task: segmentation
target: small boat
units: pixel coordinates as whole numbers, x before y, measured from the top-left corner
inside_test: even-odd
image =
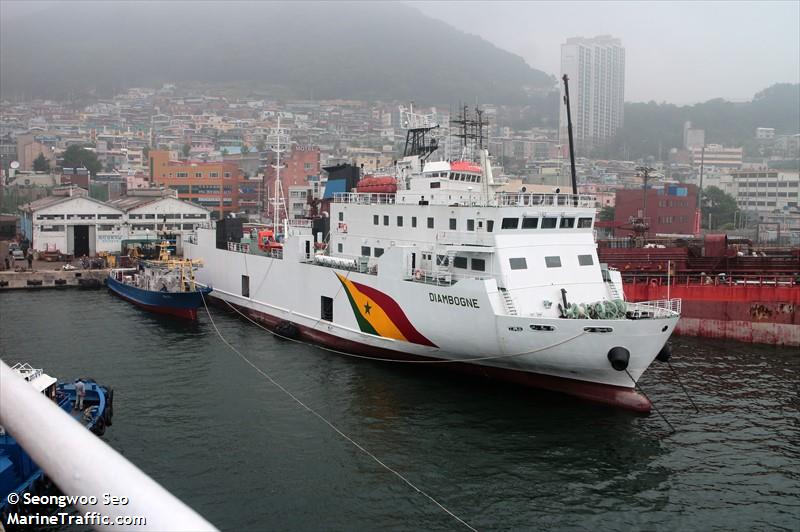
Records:
[[[58,383],[55,378],[25,363],[18,363],[11,368],[38,391],[53,401],[63,410],[98,436],[104,434],[106,427],[112,425],[113,409],[113,390],[109,387],[101,385],[91,378],[82,378],[75,381]],[[51,485],[41,468],[34,462],[17,441],[0,426],[0,514],[3,523],[7,523],[6,519],[7,515],[17,511],[8,499],[10,492],[21,496],[25,493],[42,494],[49,490]],[[76,384],[82,381],[85,391],[82,407],[78,410]]]
[[[117,268],[111,270],[107,279],[107,286],[113,293],[134,304],[149,311],[193,320],[197,319],[197,309],[203,305],[203,296],[211,292],[211,288],[196,286],[194,273],[201,263],[195,260],[169,259],[168,242],[162,242],[159,260],[153,261],[141,261],[135,268]]]

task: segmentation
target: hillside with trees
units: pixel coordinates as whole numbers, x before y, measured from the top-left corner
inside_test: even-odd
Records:
[[[556,79],[527,65],[521,57],[500,49],[477,36],[466,34],[405,4],[390,2],[303,2],[287,3],[257,2],[234,5],[206,2],[151,2],[146,4],[119,2],[63,2],[32,15],[0,23],[0,92],[3,98],[73,98],[86,94],[109,96],[133,86],[156,86],[165,82],[238,83],[245,86],[280,87],[296,98],[321,98],[422,100],[436,104],[478,101],[525,105],[532,93],[555,86]]]
[[[757,127],[774,127],[777,134],[795,134],[800,132],[800,84],[776,84],[756,94],[751,101],[742,103],[716,99],[690,106],[677,106],[673,104],[651,102],[645,103],[625,103],[624,127],[608,148],[596,152],[598,156],[635,159],[651,156],[657,158],[660,152],[664,159],[670,148],[682,148],[683,123],[690,120],[693,127],[704,129],[706,133],[706,142],[748,148],[752,142]]]

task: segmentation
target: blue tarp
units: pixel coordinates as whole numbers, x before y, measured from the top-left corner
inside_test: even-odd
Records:
[[[340,193],[347,192],[346,185],[346,179],[342,179],[332,180],[329,179],[326,184],[323,199],[332,199],[335,193]]]

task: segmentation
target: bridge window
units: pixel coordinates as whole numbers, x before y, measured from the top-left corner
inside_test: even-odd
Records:
[[[549,268],[556,268],[561,267],[561,263],[560,256],[546,256],[545,258],[546,266]]]
[[[467,222],[467,231],[474,231],[475,229],[475,221],[472,219],[468,219]]]
[[[577,227],[580,228],[591,228],[592,226],[592,218],[579,218]]]
[[[543,217],[542,220],[541,228],[544,229],[551,229],[556,228],[558,219],[554,217]]]
[[[523,270],[527,268],[526,258],[522,257],[520,258],[509,258],[510,268],[513,270]]]
[[[434,227],[434,218],[432,217],[428,217],[427,220],[427,226],[429,229],[433,229]]]
[[[485,260],[483,259],[474,258],[472,259],[471,260],[471,269],[475,271],[485,271]]]
[[[522,221],[522,229],[530,229],[537,228],[538,226],[538,218],[529,218],[525,217]]]
[[[467,258],[465,257],[459,256],[455,256],[453,261],[453,265],[455,268],[466,269],[468,264]]]
[[[586,254],[584,255],[578,255],[578,259],[580,267],[581,266],[586,266],[593,265],[593,256],[590,254]]]
[[[519,224],[519,219],[517,218],[503,218],[502,221],[501,228],[504,229],[517,229]]]
[[[560,228],[573,228],[575,224],[575,218],[573,217],[562,217],[560,221]]]
[[[456,230],[457,226],[457,220],[454,218],[450,218],[449,221],[449,229],[452,230]]]

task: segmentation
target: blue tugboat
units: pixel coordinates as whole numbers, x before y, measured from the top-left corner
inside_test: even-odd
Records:
[[[211,292],[211,288],[196,286],[194,273],[201,264],[197,261],[169,258],[168,242],[162,242],[159,261],[143,261],[135,268],[120,268],[111,270],[107,282],[109,290],[124,299],[148,311],[175,316],[192,320],[197,320],[197,311],[203,304],[203,297]]]
[[[18,363],[11,368],[28,382],[39,392],[44,394],[77,421],[97,435],[102,435],[112,423],[113,411],[113,389],[100,385],[92,378],[83,378],[70,383],[57,383],[56,379],[46,374],[40,369],[36,369],[27,364]],[[25,493],[40,494],[47,490],[50,484],[39,467],[22,448],[17,441],[0,426],[0,517],[5,524],[5,516],[15,510],[6,498],[12,492],[21,496]],[[82,383],[85,393],[82,406],[78,404],[77,395],[78,382]]]

